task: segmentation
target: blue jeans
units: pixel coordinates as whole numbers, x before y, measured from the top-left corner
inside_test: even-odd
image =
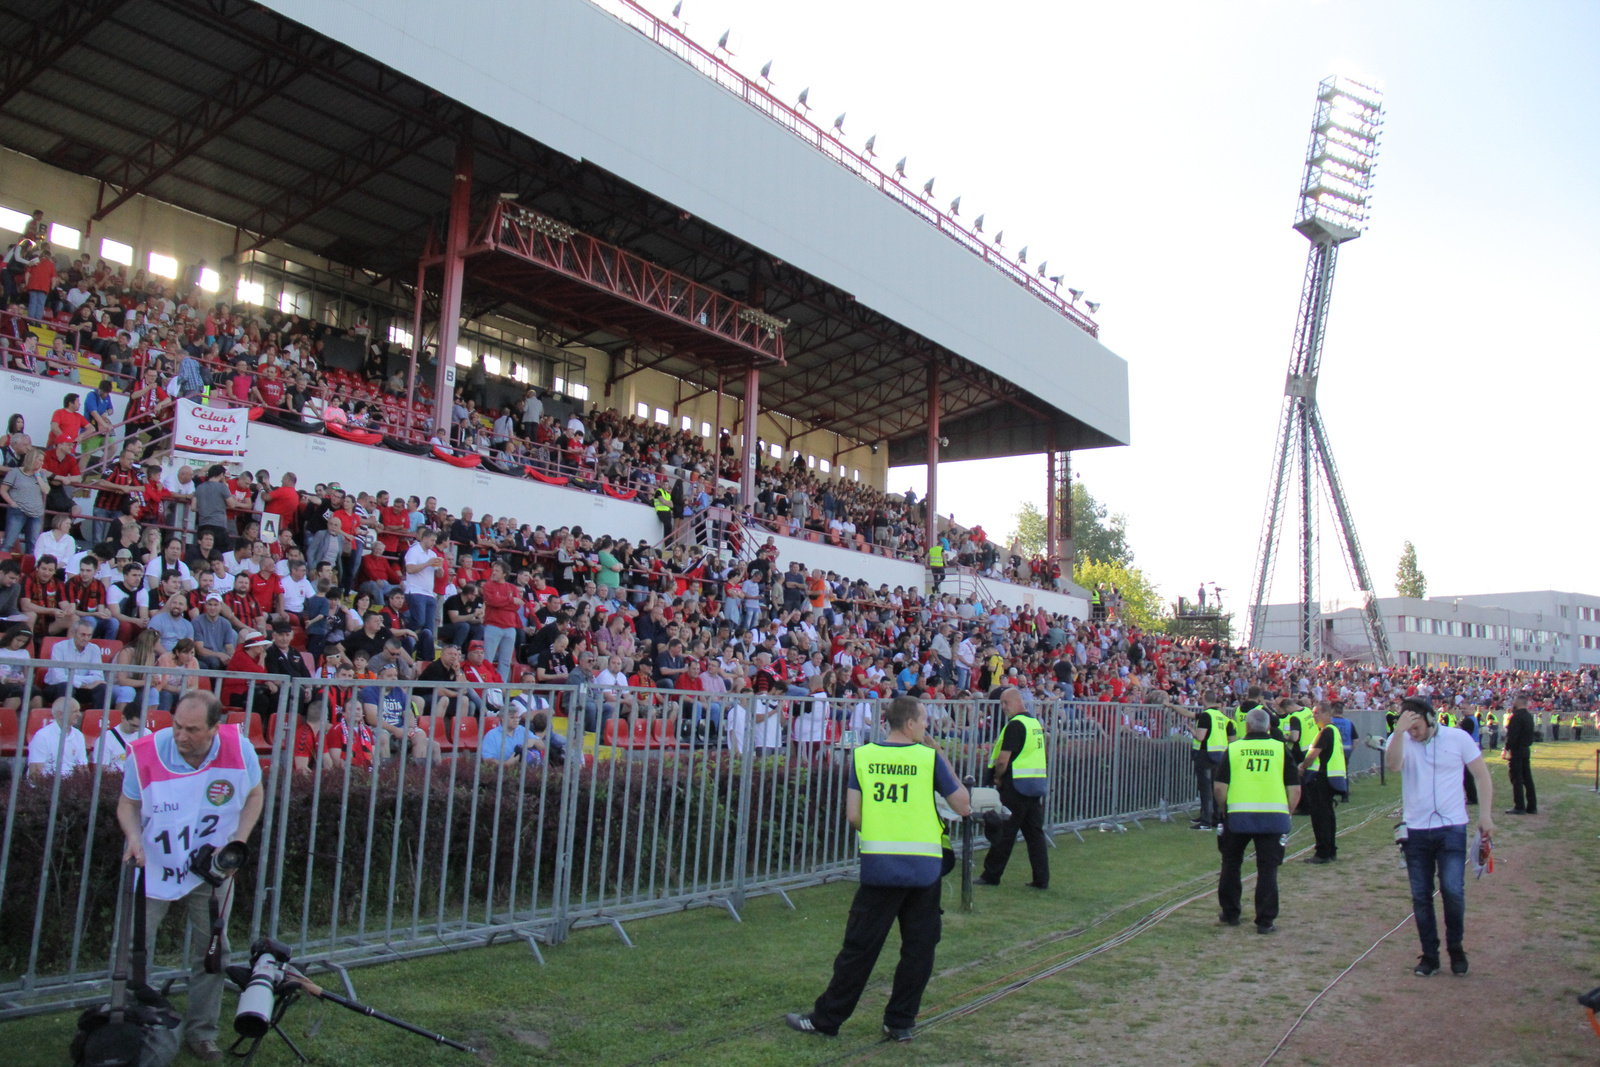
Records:
[[[91,544],[96,545],[108,540],[114,524],[118,522],[122,512],[97,507],[92,510],[96,520],[90,523],[92,531],[91,538]]]
[[[1410,829],[1402,846],[1407,865],[1415,917],[1423,956],[1438,961],[1440,944],[1433,900],[1436,868],[1444,909],[1447,946],[1461,947],[1464,933],[1464,880],[1467,844],[1467,828],[1465,824],[1431,829]]]
[[[0,549],[10,552],[20,535],[24,538],[22,553],[26,554],[32,551],[32,547],[42,531],[43,517],[28,517],[20,508],[14,507],[7,510],[4,545]]]
[[[434,639],[437,623],[437,599],[431,594],[420,594],[406,593],[406,610],[407,628],[417,632],[417,655],[419,659],[430,660],[434,658]]]
[[[746,600],[743,607],[743,617],[742,629],[747,630],[753,630],[758,626],[760,617],[760,602]]]
[[[38,320],[42,317],[48,295],[46,291],[29,290],[28,295],[28,319]]]
[[[519,629],[515,627],[484,626],[485,658],[494,664],[502,679],[508,684],[512,682],[511,668],[514,658]]]
[[[444,624],[439,627],[437,643],[453,645],[464,650],[470,640],[483,640],[484,630],[483,625],[479,623],[458,622]]]

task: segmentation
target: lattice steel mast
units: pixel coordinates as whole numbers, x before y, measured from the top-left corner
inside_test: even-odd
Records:
[[[1265,633],[1267,608],[1290,477],[1298,475],[1300,559],[1299,651],[1310,656],[1319,653],[1315,503],[1319,480],[1331,498],[1346,558],[1363,598],[1366,630],[1376,663],[1390,666],[1392,658],[1374,590],[1316,401],[1316,387],[1339,247],[1364,232],[1383,109],[1379,91],[1337,76],[1321,82],[1294,228],[1309,240],[1310,245],[1257,561],[1251,608],[1250,644],[1260,647]]]

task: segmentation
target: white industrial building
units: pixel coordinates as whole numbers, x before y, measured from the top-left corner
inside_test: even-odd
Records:
[[[1435,665],[1507,670],[1565,670],[1600,666],[1600,595],[1545,590],[1425,598],[1391,597],[1377,600],[1397,665]],[[1369,659],[1371,655],[1360,604],[1326,603],[1318,617],[1319,653],[1339,659]],[[1268,605],[1266,627],[1259,644],[1270,651],[1298,651],[1299,604]]]

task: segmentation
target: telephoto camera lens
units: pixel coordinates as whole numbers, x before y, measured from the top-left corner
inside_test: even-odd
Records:
[[[283,981],[290,954],[287,947],[263,937],[252,945],[252,966],[248,980],[243,984],[234,1021],[235,1032],[246,1038],[260,1038],[270,1029],[278,984]]]

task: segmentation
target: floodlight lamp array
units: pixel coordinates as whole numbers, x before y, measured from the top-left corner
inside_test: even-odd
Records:
[[[764,331],[768,337],[775,337],[788,329],[790,322],[754,308],[743,308],[738,313],[738,317]]]
[[[1383,117],[1382,95],[1375,89],[1335,75],[1321,82],[1295,224],[1315,218],[1358,233],[1365,228]]]
[[[502,209],[502,224],[513,223],[532,230],[557,242],[566,242],[578,231],[574,227],[518,205],[507,205]]]

